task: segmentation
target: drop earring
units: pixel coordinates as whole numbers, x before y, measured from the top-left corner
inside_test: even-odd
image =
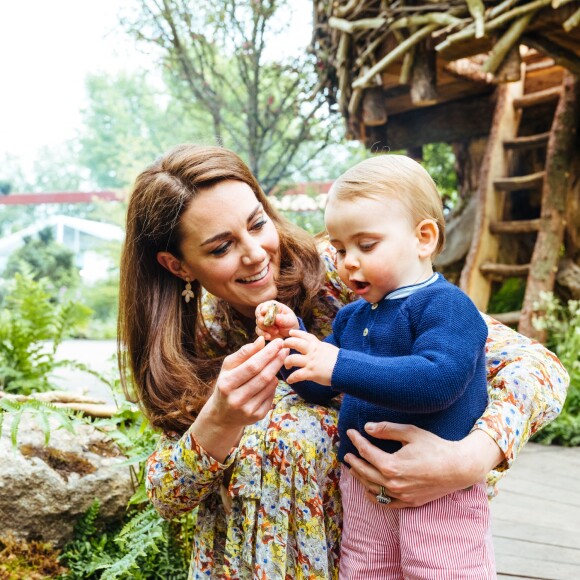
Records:
[[[185,281],[186,279],[185,289],[182,293],[182,297],[183,296],[186,303],[189,303],[190,299],[194,297],[194,293],[192,290],[191,283],[189,277],[186,277]]]

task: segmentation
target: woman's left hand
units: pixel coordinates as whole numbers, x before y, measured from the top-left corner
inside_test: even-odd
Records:
[[[345,460],[351,467],[351,473],[367,488],[367,497],[375,502],[381,486],[392,500],[389,506],[394,508],[417,507],[457,490],[466,488],[483,480],[487,472],[495,467],[502,459],[501,451],[495,442],[483,431],[475,430],[461,441],[456,442],[445,440],[413,425],[386,423],[367,424],[366,431],[375,438],[400,441],[404,447],[392,454],[382,451],[354,430],[349,430],[348,435],[363,459],[347,453]]]

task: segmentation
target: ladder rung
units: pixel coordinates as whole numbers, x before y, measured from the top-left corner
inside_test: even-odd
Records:
[[[490,224],[490,233],[497,234],[505,233],[509,234],[538,232],[540,228],[540,219],[533,219],[531,220],[524,220],[502,221],[494,222]]]
[[[530,264],[524,264],[520,265],[512,264],[501,264],[488,262],[480,265],[480,272],[487,277],[493,280],[500,281],[504,280],[505,278],[516,277],[526,277],[529,272]]]
[[[517,310],[519,311],[514,311],[502,313],[492,314],[488,314],[489,316],[502,323],[509,326],[514,326],[518,324],[521,316],[521,310]]]
[[[512,140],[505,140],[503,144],[505,148],[515,150],[529,149],[546,145],[549,139],[550,134],[551,133],[548,132],[530,136],[518,137]]]
[[[526,74],[529,73],[543,70],[557,66],[555,62],[552,58],[546,58],[542,60],[531,64],[526,64],[525,70]]]
[[[558,86],[524,95],[513,100],[513,104],[515,108],[524,108],[556,100],[560,97],[562,90],[562,86]]]
[[[505,191],[513,191],[534,188],[540,187],[543,183],[545,175],[545,171],[541,171],[533,174],[523,176],[507,177],[495,179],[493,183],[496,190]]]

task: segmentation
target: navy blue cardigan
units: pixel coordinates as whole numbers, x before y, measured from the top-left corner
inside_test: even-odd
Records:
[[[340,444],[339,457],[342,462],[346,453],[359,454],[346,434],[346,429],[355,429],[380,448],[391,453],[400,448],[400,443],[372,438],[365,433],[364,426],[367,422],[387,421],[413,424],[448,440],[458,440],[467,435],[487,405],[485,354],[487,326],[473,303],[460,289],[446,281],[439,273],[419,285],[397,289],[375,305],[362,299],[345,306],[338,312],[333,325],[333,333],[324,340],[340,348],[329,388],[307,380],[291,386],[308,402],[326,404],[333,398],[344,392],[339,418]],[[294,369],[282,373],[287,377]]]

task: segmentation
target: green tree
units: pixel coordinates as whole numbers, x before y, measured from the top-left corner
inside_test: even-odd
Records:
[[[193,141],[202,125],[186,111],[180,102],[170,96],[165,86],[157,87],[147,81],[146,73],[123,73],[113,76],[102,74],[88,76],[86,83],[89,104],[83,112],[83,127],[79,136],[80,145],[79,164],[88,171],[89,180],[100,188],[125,189],[131,184],[137,173],[167,149],[180,142]]]
[[[175,0],[137,0],[141,12],[135,17],[124,21],[126,28],[139,40],[157,48],[164,68],[171,79],[171,86],[178,96],[194,111],[203,111],[209,120],[212,139],[238,152],[246,160],[266,191],[304,168],[331,141],[336,120],[328,108],[324,94],[318,90],[315,58],[308,54],[282,59],[268,59],[267,46],[281,34],[291,18],[291,4],[284,0],[202,0],[192,3]]]
[[[16,273],[26,273],[31,272],[35,281],[45,278],[51,295],[56,297],[64,290],[72,290],[78,286],[80,279],[79,272],[74,262],[74,253],[64,246],[55,242],[52,229],[46,228],[36,235],[25,238],[23,246],[11,254],[3,274],[4,279],[12,279]]]

